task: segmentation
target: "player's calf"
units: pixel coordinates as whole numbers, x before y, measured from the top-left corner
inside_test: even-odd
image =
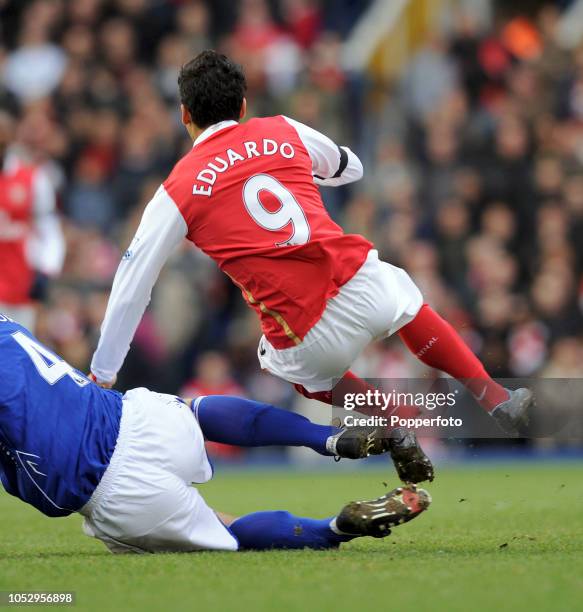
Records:
[[[318,550],[337,548],[343,543],[359,537],[370,536],[380,538],[388,536],[391,532],[391,528],[411,520],[427,509],[431,501],[429,494],[413,485],[408,485],[394,490],[374,500],[351,502],[345,506],[337,516],[325,519],[316,519],[295,516],[285,511],[256,512],[234,520],[229,525],[230,532],[237,538],[240,550],[300,549],[307,548]]]

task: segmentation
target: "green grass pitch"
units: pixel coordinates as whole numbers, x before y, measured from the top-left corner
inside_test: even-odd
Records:
[[[425,516],[398,528],[385,540],[362,539],[332,552],[206,553],[171,555],[111,556],[100,543],[81,535],[79,516],[56,520],[47,519],[4,493],[0,493],[0,590],[75,590],[77,595],[76,610],[256,610],[349,611],[371,610],[581,610],[583,605],[583,466],[559,463],[551,465],[494,465],[487,467],[441,468],[436,481],[427,487],[433,495],[433,504]],[[227,512],[242,513],[262,509],[288,509],[297,514],[324,517],[337,511],[345,501],[376,496],[384,491],[383,480],[396,484],[392,467],[385,470],[370,469],[317,473],[239,471],[216,475],[215,480],[201,488],[210,504]]]

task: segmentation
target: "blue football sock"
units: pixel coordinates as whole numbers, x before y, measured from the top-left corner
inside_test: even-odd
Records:
[[[325,448],[328,437],[337,433],[338,429],[334,427],[315,424],[302,416],[270,405],[236,397],[224,396],[207,396],[194,403],[196,415],[204,436],[211,441],[245,447],[279,445],[308,447],[323,455],[330,455]]]
[[[349,541],[356,536],[340,535],[334,532],[330,527],[331,518],[319,520],[295,516],[285,511],[264,511],[246,515],[238,519],[231,524],[230,529],[238,541],[240,550],[295,549],[309,548],[314,549],[323,549],[336,548],[343,542]]]

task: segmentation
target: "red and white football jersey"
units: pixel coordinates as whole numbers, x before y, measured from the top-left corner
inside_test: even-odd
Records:
[[[185,236],[210,257],[240,287],[247,302],[259,315],[264,334],[275,348],[287,348],[298,344],[321,317],[327,302],[362,266],[372,245],[360,235],[346,235],[325,210],[316,183],[334,186],[354,181],[362,177],[362,166],[355,154],[308,127],[284,116],[248,120],[242,124],[226,121],[210,127],[197,138],[192,149],[180,160],[147,207],[137,233],[121,263],[115,279],[99,346],[93,359],[92,370],[99,380],[111,380],[121,366],[138,323],[149,300],[151,289],[163,264],[173,249]]]
[[[52,276],[60,271],[64,255],[64,242],[58,220],[55,216],[55,195],[48,179],[34,167],[9,162],[0,171],[0,303],[7,305],[22,305],[29,302],[29,294],[36,269]]]

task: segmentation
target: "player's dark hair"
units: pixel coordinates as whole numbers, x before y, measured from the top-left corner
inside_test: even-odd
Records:
[[[211,50],[206,50],[182,66],[178,79],[178,84],[181,103],[187,108],[194,124],[200,128],[204,128],[224,120],[238,120],[247,85],[242,68],[223,55]]]

